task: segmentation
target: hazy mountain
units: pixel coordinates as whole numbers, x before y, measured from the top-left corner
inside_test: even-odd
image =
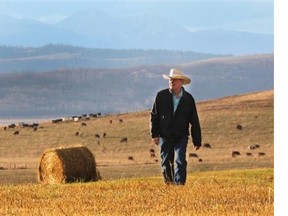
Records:
[[[167,80],[162,79],[162,74],[168,74],[172,65],[155,65],[153,66],[142,66],[127,68],[105,69],[70,69],[39,73],[10,73],[0,74],[0,116],[4,117],[55,116],[75,115],[85,113],[93,113],[97,112],[108,113],[126,112],[151,108],[156,92],[161,89],[168,87]],[[227,57],[203,60],[183,64],[173,65],[173,67],[178,67],[192,78],[192,84],[184,87],[192,93],[197,101],[263,90],[269,90],[274,88],[274,58],[272,54],[267,55],[257,55],[234,57]]]
[[[1,27],[0,36],[0,44],[3,45],[26,46],[42,46],[46,44],[52,43],[57,44],[69,44],[74,45],[75,42],[79,41],[83,41],[87,40],[87,37],[84,37],[74,32],[72,33],[67,30],[60,28],[55,25],[45,23],[32,19],[17,19],[6,16],[2,16],[0,19],[0,29]]]
[[[145,14],[146,15],[161,17],[169,20],[181,26],[185,26],[193,30],[203,30],[219,28],[229,30],[243,31],[273,34],[274,31],[273,27],[274,5],[274,0],[264,0],[260,1],[256,0],[234,1],[221,0],[197,1],[188,0],[182,1],[145,1],[134,0],[125,1],[121,0],[97,1],[57,1],[45,0],[29,2],[20,0],[10,1],[7,0],[6,3],[2,3],[0,9],[0,14],[10,15],[14,17],[23,18],[23,17],[37,19],[49,23],[55,23],[69,16],[88,9],[95,9],[95,13],[100,10],[105,13],[117,18],[122,17],[133,17]],[[106,19],[101,22],[105,23]]]
[[[273,43],[274,37],[270,34],[259,34],[248,32],[233,31],[221,30],[222,29],[191,32],[185,27],[162,17],[147,15],[138,15],[126,17],[114,17],[98,10],[93,9],[75,13],[69,16],[65,19],[55,24],[49,24],[34,20],[28,19],[9,19],[7,16],[0,21],[1,32],[0,35],[0,45],[7,45],[34,46],[41,46],[47,44],[63,44],[80,46],[98,48],[123,49],[149,49],[188,50],[198,52],[222,54],[233,54],[237,55],[263,53],[272,53],[274,48]]]

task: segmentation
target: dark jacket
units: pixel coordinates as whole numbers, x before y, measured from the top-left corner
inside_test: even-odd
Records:
[[[183,94],[180,100],[177,108],[174,114],[173,111],[173,96],[171,92],[167,89],[158,92],[151,111],[151,134],[152,138],[160,136],[164,139],[171,140],[177,140],[181,138],[189,136],[189,127],[191,124],[190,132],[191,132],[193,144],[196,146],[201,146],[202,139],[201,136],[201,130],[198,116],[195,101],[191,94],[185,91],[186,90],[182,87]]]

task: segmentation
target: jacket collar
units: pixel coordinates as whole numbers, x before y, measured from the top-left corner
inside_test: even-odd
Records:
[[[181,97],[184,97],[185,96],[185,92],[186,92],[183,86],[182,85],[180,94],[182,94]],[[170,88],[168,89],[171,94],[174,95],[174,94]]]

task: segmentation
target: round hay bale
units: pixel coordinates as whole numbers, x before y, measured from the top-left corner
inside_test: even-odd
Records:
[[[100,180],[100,176],[96,169],[96,164],[94,156],[91,151],[87,148],[83,146],[76,146],[72,147],[65,147],[50,149],[45,151],[42,156],[39,163],[38,168],[38,181],[42,183],[52,184],[67,183],[81,181],[81,182],[94,181]]]

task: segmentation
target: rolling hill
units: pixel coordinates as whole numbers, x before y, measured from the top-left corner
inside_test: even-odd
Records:
[[[62,69],[89,68],[123,68],[147,65],[155,65],[164,64],[168,62],[171,64],[177,64],[185,62],[189,62],[211,58],[224,57],[229,55],[220,55],[204,53],[199,53],[190,51],[184,52],[185,51],[163,50],[154,50],[134,49],[130,50],[124,49],[119,50],[115,49],[98,49],[79,47],[64,45],[56,45],[51,44],[40,47],[28,47],[6,46],[0,46],[0,73],[21,72],[44,72]]]
[[[164,88],[168,87],[167,80],[162,79],[162,74],[168,74],[171,67],[177,67],[183,70],[186,74],[192,78],[192,84],[184,87],[195,96],[196,101],[200,101],[232,95],[265,90],[269,90],[274,88],[274,58],[273,54],[262,55],[254,55],[231,57],[213,58],[183,63],[173,64],[146,65],[126,68],[87,68],[61,69],[54,71],[38,73],[36,72],[6,73],[0,74],[0,115],[4,118],[19,118],[56,117],[69,116],[102,112],[110,114],[131,112],[150,108],[152,104],[157,91]]]

